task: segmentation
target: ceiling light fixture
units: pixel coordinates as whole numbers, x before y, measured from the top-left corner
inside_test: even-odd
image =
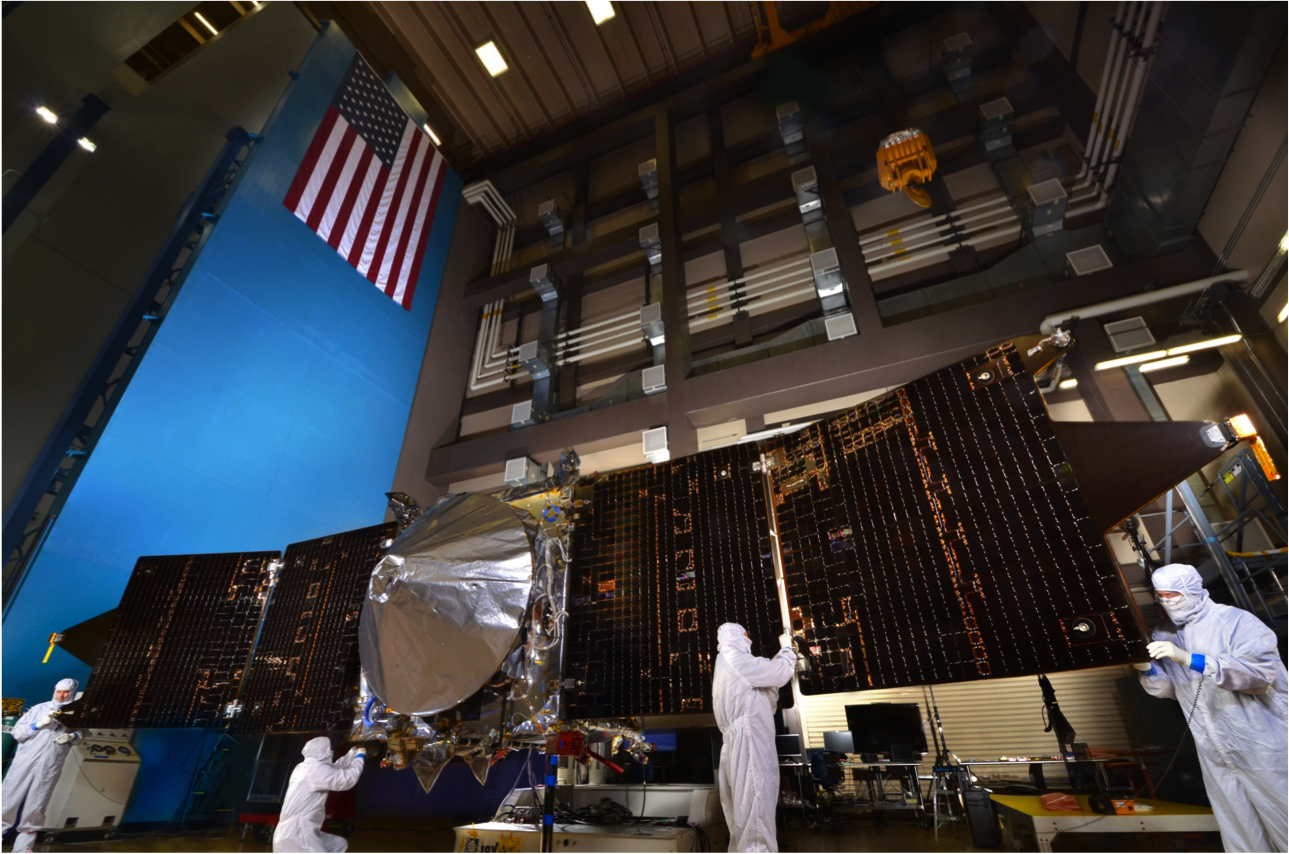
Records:
[[[1096,363],[1093,369],[1100,371],[1118,367],[1122,367],[1130,365],[1162,358],[1168,355],[1167,350],[1160,350],[1141,354],[1133,355]]]
[[[586,0],[586,4],[589,10],[595,24],[598,25],[614,17],[615,13],[612,4],[609,0]]]
[[[56,124],[59,120],[58,116],[46,107],[42,106],[38,106],[35,111],[43,120],[51,124]]]
[[[194,17],[214,35],[218,35],[218,30],[205,18],[198,12],[194,11],[193,13]]]
[[[1169,356],[1171,356],[1222,346],[1228,344],[1235,343],[1242,340],[1242,335],[1234,334],[1217,338],[1185,345],[1170,348],[1167,352]]]
[[[79,146],[89,152],[94,152],[98,146],[86,137],[82,137],[77,140]]]
[[[1280,242],[1279,246],[1279,250],[1282,252],[1289,253],[1289,232],[1287,232]]]
[[[1078,383],[1077,378],[1070,378],[1059,382],[1059,389],[1069,389],[1077,387]]]
[[[428,123],[423,124],[423,128],[433,142],[436,147],[441,145],[441,142],[439,138],[428,124]]]
[[[1144,373],[1187,364],[1190,357],[1187,355],[1182,355],[1146,363],[1140,365],[1139,370]]]
[[[1289,319],[1289,303],[1287,303],[1286,306],[1281,309],[1277,317],[1277,322],[1281,323],[1285,322],[1288,317]]]
[[[507,70],[508,66],[492,40],[476,48],[476,53],[491,76],[496,77]]]

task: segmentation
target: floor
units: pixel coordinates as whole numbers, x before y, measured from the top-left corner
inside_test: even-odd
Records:
[[[985,850],[973,847],[965,828],[943,828],[937,841],[930,832],[909,821],[887,821],[876,826],[868,815],[841,816],[827,828],[819,831],[791,827],[778,835],[782,852],[842,852],[865,851],[904,852],[951,852]],[[222,829],[206,833],[183,834],[123,835],[104,841],[56,842],[41,846],[38,850],[75,852],[82,851],[269,852],[272,846],[251,836],[243,839],[240,830]],[[454,836],[450,825],[409,825],[401,822],[374,821],[361,823],[348,836],[350,852],[385,851],[453,851]],[[1081,834],[1056,838],[1053,850],[1077,852],[1154,851],[1218,852],[1223,850],[1217,834],[1170,835],[1166,834]]]

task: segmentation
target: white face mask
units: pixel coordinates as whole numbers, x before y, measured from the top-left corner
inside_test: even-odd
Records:
[[[1175,625],[1182,626],[1195,617],[1205,600],[1186,594],[1180,596],[1168,598],[1159,597],[1157,600],[1160,606]]]

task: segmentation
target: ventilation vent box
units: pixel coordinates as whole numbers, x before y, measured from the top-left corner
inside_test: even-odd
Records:
[[[670,456],[667,438],[667,427],[660,427],[642,432],[643,452],[644,456],[652,463],[656,464],[668,461]]]
[[[857,335],[857,328],[853,314],[847,311],[824,318],[824,323],[828,341],[833,341]]]
[[[1157,341],[1145,323],[1144,318],[1140,316],[1105,324],[1104,329],[1110,340],[1115,352],[1122,353],[1154,345]]]
[[[512,408],[511,423],[511,427],[514,428],[532,425],[535,422],[533,416],[533,405],[531,400],[515,404]]]
[[[1032,236],[1036,237],[1062,229],[1068,197],[1066,192],[1058,179],[1053,178],[1030,186],[1028,190],[1028,215]]]
[[[646,395],[651,395],[666,391],[665,366],[660,365],[642,369],[641,377],[643,390]]]
[[[1072,277],[1079,277],[1089,275],[1112,267],[1113,265],[1101,244],[1066,253],[1067,265],[1067,274]]]
[[[544,474],[540,465],[528,457],[508,459],[505,464],[504,477],[505,483],[510,486],[521,486],[531,484],[542,480]]]

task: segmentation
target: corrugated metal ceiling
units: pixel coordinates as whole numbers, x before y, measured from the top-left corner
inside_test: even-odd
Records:
[[[427,91],[449,126],[440,131],[446,149],[460,167],[481,161],[582,118],[720,56],[748,55],[758,37],[753,15],[764,15],[759,4],[704,2],[614,2],[615,16],[597,26],[584,2],[371,2],[364,5],[414,65],[420,87],[408,81],[414,90]],[[779,7],[786,29],[823,17],[827,3],[793,3]],[[488,75],[474,48],[494,40],[510,69],[495,77]],[[365,38],[356,39],[365,53],[384,52],[379,39]],[[352,4],[315,4],[330,6],[345,25],[357,19],[341,8]],[[385,57],[367,56],[377,65],[396,66]]]

